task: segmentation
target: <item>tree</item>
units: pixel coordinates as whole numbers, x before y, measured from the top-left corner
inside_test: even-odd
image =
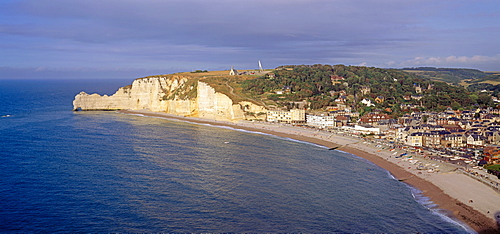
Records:
[[[493,101],[490,95],[486,94],[483,93],[478,96],[477,102],[479,105],[487,107],[487,106],[491,106],[493,105]]]

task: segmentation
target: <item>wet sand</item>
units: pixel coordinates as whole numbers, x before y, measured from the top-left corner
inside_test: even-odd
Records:
[[[353,154],[368,160],[387,170],[397,179],[418,189],[441,209],[447,210],[447,215],[452,218],[457,218],[479,233],[500,233],[500,225],[496,222],[495,217],[500,215],[500,194],[489,187],[468,177],[445,163],[431,162],[439,167],[439,172],[430,172],[418,170],[410,162],[394,157],[394,152],[376,147],[360,139],[323,132],[308,128],[258,122],[241,121],[236,123],[189,117],[184,117],[158,112],[121,110],[120,113],[141,115],[155,117],[174,119],[191,122],[231,127],[251,131],[255,131],[312,143],[332,148]]]

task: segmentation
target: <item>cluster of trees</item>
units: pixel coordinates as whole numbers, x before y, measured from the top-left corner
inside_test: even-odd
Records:
[[[290,95],[287,95],[287,99],[293,101],[299,101],[312,96],[320,95],[333,89],[333,85],[331,81],[330,76],[334,74],[334,70],[332,66],[328,65],[303,65],[299,66],[283,66],[276,68],[272,75],[268,74],[253,80],[248,80],[242,83],[243,90],[249,91],[255,95],[258,95],[288,88],[292,91]]]
[[[471,92],[487,92],[494,96],[498,96],[500,93],[500,84],[495,85],[488,83],[476,83],[467,87],[467,89]]]
[[[196,70],[194,71],[190,72],[192,73],[205,73],[209,71],[207,70]]]
[[[282,103],[308,100],[311,104],[310,108],[319,109],[334,105],[337,98],[346,98],[346,104],[362,111],[370,111],[375,108],[383,110],[395,115],[400,115],[404,110],[400,109],[400,104],[412,104],[426,110],[443,110],[449,107],[456,109],[462,108],[466,109],[476,105],[488,106],[493,104],[489,95],[482,93],[470,92],[460,86],[452,86],[442,82],[433,81],[399,69],[384,69],[371,67],[336,65],[293,65],[279,67],[272,73],[252,80],[248,80],[241,83],[243,90],[261,98],[267,98]],[[365,98],[370,100],[377,106],[373,107],[367,107],[360,102]],[[377,97],[382,97],[383,102],[374,103]],[[289,91],[282,94],[276,94],[277,90]],[[369,89],[369,93],[362,93],[361,89]]]

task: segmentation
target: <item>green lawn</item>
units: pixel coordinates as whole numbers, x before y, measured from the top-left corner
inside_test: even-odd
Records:
[[[500,164],[495,164],[497,165],[492,165],[485,167],[487,169],[500,171]]]

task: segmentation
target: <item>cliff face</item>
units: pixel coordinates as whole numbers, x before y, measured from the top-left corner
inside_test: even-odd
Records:
[[[134,80],[131,86],[122,87],[116,93],[111,96],[94,94],[89,94],[82,92],[76,95],[73,104],[74,110],[118,110],[122,109],[139,110],[147,110],[185,116],[206,118],[210,119],[230,121],[249,119],[254,119],[257,117],[247,115],[250,113],[258,113],[267,111],[264,107],[245,101],[234,103],[230,98],[223,94],[217,92],[207,84],[195,79],[181,76],[172,75],[170,76],[162,76],[142,78]]]

